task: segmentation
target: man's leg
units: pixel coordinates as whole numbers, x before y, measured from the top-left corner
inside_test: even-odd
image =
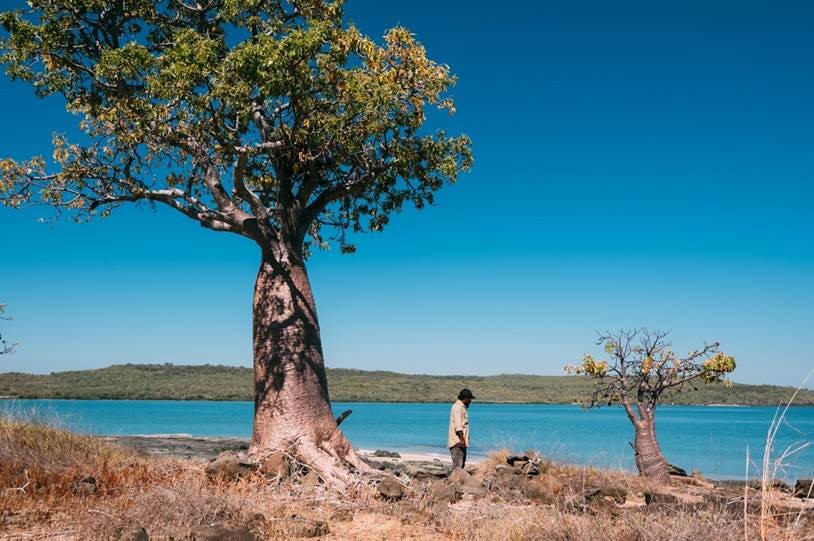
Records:
[[[458,446],[450,447],[451,458],[452,457],[453,468],[459,467],[463,467],[465,452],[465,450]]]
[[[463,468],[465,467],[467,452],[468,448],[460,448],[461,454],[461,463],[460,467]]]

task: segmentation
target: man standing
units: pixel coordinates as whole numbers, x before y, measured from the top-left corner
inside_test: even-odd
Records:
[[[463,388],[458,395],[458,400],[454,403],[451,409],[448,436],[448,445],[452,458],[453,468],[465,466],[467,451],[470,442],[469,437],[469,428],[468,409],[474,396],[468,388]]]

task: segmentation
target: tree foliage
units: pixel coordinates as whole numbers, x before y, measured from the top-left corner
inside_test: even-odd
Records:
[[[428,110],[455,111],[449,92],[455,81],[448,67],[428,59],[424,48],[405,27],[388,30],[380,44],[343,20],[343,1],[207,0],[202,2],[126,0],[29,0],[29,9],[0,12],[2,62],[9,77],[30,83],[39,96],[62,94],[85,135],[78,143],[56,134],[52,159],[0,160],[0,201],[14,207],[43,201],[81,220],[105,215],[125,202],[166,205],[212,229],[243,234],[264,246],[284,245],[297,251],[336,242],[343,252],[354,250],[348,232],[380,231],[406,202],[420,208],[433,202],[434,192],[472,165],[469,139],[423,128]]]
[[[666,391],[675,390],[697,381],[705,383],[721,382],[730,385],[727,375],[734,371],[736,366],[735,359],[721,351],[718,343],[708,344],[683,356],[675,353],[667,340],[668,332],[641,329],[600,334],[596,344],[603,347],[607,360],[600,360],[589,354],[584,355],[581,364],[566,366],[567,372],[590,377],[594,382],[591,395],[584,405],[590,407],[620,403],[627,409],[634,405],[652,412]]]

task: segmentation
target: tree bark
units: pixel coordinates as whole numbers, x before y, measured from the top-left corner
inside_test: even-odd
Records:
[[[653,412],[646,412],[635,422],[635,436],[634,445],[636,466],[640,474],[659,483],[669,484],[670,480],[668,464],[658,443],[655,432],[655,417]]]
[[[352,446],[339,429],[330,407],[316,307],[303,259],[295,250],[275,247],[264,251],[256,282],[253,306],[253,342],[255,385],[255,413],[250,455],[259,459],[275,450],[283,450],[296,456],[320,475],[326,483],[341,488],[348,484],[352,470],[367,471],[369,467],[360,461]]]

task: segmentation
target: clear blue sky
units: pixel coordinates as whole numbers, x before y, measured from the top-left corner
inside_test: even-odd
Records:
[[[430,373],[561,373],[563,365],[592,350],[595,330],[639,326],[672,330],[676,348],[688,350],[706,340],[717,340],[739,360],[735,381],[797,384],[814,366],[814,241],[814,68],[814,2],[598,1],[518,2],[349,0],[348,13],[367,33],[377,36],[399,22],[415,32],[434,59],[449,64],[458,76],[456,117],[444,123],[451,131],[468,133],[474,141],[476,167],[455,186],[443,190],[435,207],[394,217],[386,232],[360,238],[358,254],[320,253],[310,261],[328,366]],[[86,225],[35,223],[47,210],[0,210],[0,302],[7,303],[15,321],[2,323],[4,334],[22,343],[17,353],[2,359],[0,370],[43,372],[137,362],[250,364],[251,321],[250,304],[258,251],[247,240],[208,231],[169,211],[123,210],[105,221]],[[73,132],[76,119],[67,115],[60,99],[36,100],[26,85],[0,81],[0,154],[20,158],[49,153],[52,131]]]

